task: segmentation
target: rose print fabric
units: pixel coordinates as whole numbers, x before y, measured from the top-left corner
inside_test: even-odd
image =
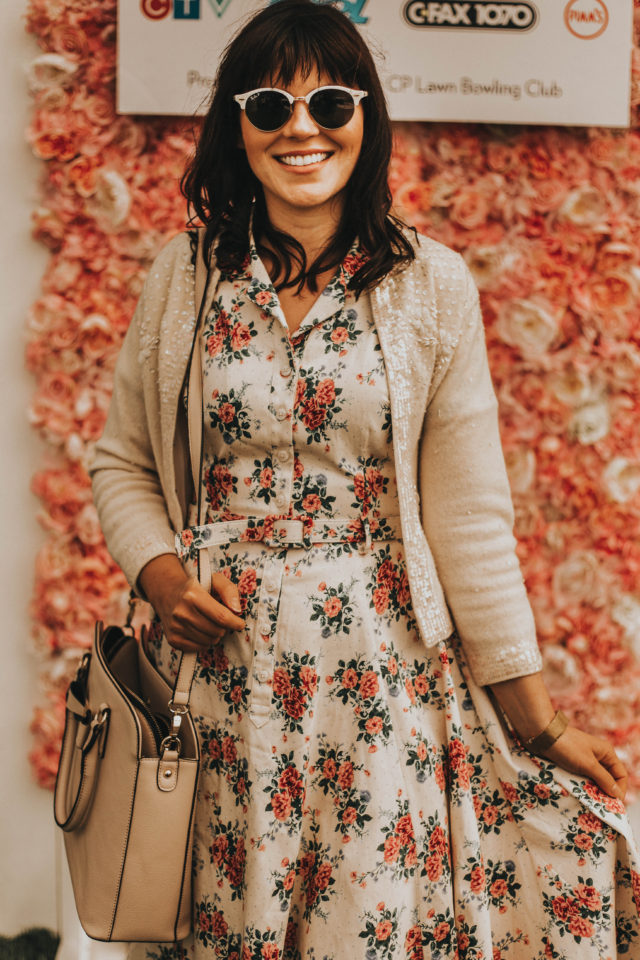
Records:
[[[203,492],[207,525],[235,519],[247,525],[249,539],[206,547],[212,564],[239,585],[247,631],[229,634],[200,659],[191,700],[202,748],[194,863],[194,931],[182,944],[133,944],[131,960],[548,960],[639,958],[640,867],[623,806],[584,781],[522,751],[486,691],[473,683],[457,635],[427,651],[418,634],[412,611],[399,525],[385,368],[366,296],[356,301],[345,285],[362,259],[356,245],[294,334],[290,335],[273,286],[253,246],[243,273],[222,278],[204,329],[205,446]],[[272,546],[250,535],[276,518],[326,519],[357,531],[366,517],[372,541]],[[174,675],[178,657],[159,636],[155,650],[159,667]],[[182,538],[191,568],[200,545],[188,530]]]

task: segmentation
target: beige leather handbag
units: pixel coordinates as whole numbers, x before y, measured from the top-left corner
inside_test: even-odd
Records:
[[[54,801],[55,820],[62,829],[79,919],[88,936],[98,940],[167,942],[183,939],[191,930],[191,872],[194,811],[199,769],[199,747],[195,727],[189,711],[189,697],[197,655],[183,653],[174,690],[158,672],[148,656],[148,633],[144,627],[138,643],[131,627],[132,604],[125,628],[97,623],[92,651],[84,655],[67,694],[65,727]],[[207,273],[199,242],[195,303],[200,303],[190,363],[188,416],[190,459],[196,490],[201,490],[202,416],[201,339],[198,335],[204,304]],[[210,590],[210,571],[205,551],[199,551],[199,581]]]

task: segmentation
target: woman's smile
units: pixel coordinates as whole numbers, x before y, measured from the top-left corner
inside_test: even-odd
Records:
[[[303,168],[306,173],[306,168],[313,166],[316,167],[320,164],[325,162],[333,155],[333,151],[291,151],[283,155],[276,155],[276,160],[282,164],[294,168],[297,172]]]

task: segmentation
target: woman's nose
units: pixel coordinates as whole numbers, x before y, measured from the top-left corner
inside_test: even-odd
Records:
[[[293,111],[291,116],[285,125],[282,132],[286,135],[298,138],[311,136],[317,134],[319,130],[318,126],[312,118],[306,101],[298,100],[293,105]]]

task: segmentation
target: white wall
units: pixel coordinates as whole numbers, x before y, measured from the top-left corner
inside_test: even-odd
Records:
[[[24,66],[40,51],[34,40],[23,31],[26,0],[0,3],[0,208],[2,215],[0,237],[0,378],[3,415],[0,419],[0,449],[4,465],[0,501],[1,561],[0,570],[0,609],[2,613],[2,666],[0,674],[0,934],[11,935],[28,926],[42,925],[59,930],[64,915],[65,937],[64,960],[86,957],[117,957],[118,947],[90,947],[75,930],[67,885],[60,880],[64,895],[56,891],[56,852],[59,861],[61,845],[53,826],[51,794],[34,785],[26,757],[31,744],[28,728],[32,707],[38,698],[36,658],[32,648],[28,610],[33,584],[34,555],[44,536],[34,518],[39,504],[29,490],[30,479],[43,457],[43,448],[27,422],[26,413],[34,382],[24,367],[25,317],[29,304],[39,293],[39,282],[49,253],[30,239],[30,213],[38,202],[37,180],[41,166],[25,143],[24,130],[30,115],[30,101],[25,88]],[[640,805],[636,804],[634,815],[636,834],[640,836]]]
[[[42,455],[42,446],[27,422],[26,410],[34,383],[24,366],[25,316],[29,303],[37,296],[39,281],[47,259],[47,250],[30,239],[30,214],[37,202],[37,178],[40,167],[23,138],[30,107],[22,66],[39,53],[35,42],[24,32],[24,2],[0,2],[0,144],[0,376],[2,407],[0,422],[0,449],[3,466],[0,490],[1,565],[0,590],[2,665],[0,672],[0,844],[0,934],[11,934],[36,923],[56,929],[54,846],[50,794],[34,785],[26,758],[31,742],[28,728],[32,707],[38,696],[36,686],[37,664],[31,641],[28,610],[33,584],[34,555],[44,536],[34,517],[39,503],[29,490],[30,479]]]

